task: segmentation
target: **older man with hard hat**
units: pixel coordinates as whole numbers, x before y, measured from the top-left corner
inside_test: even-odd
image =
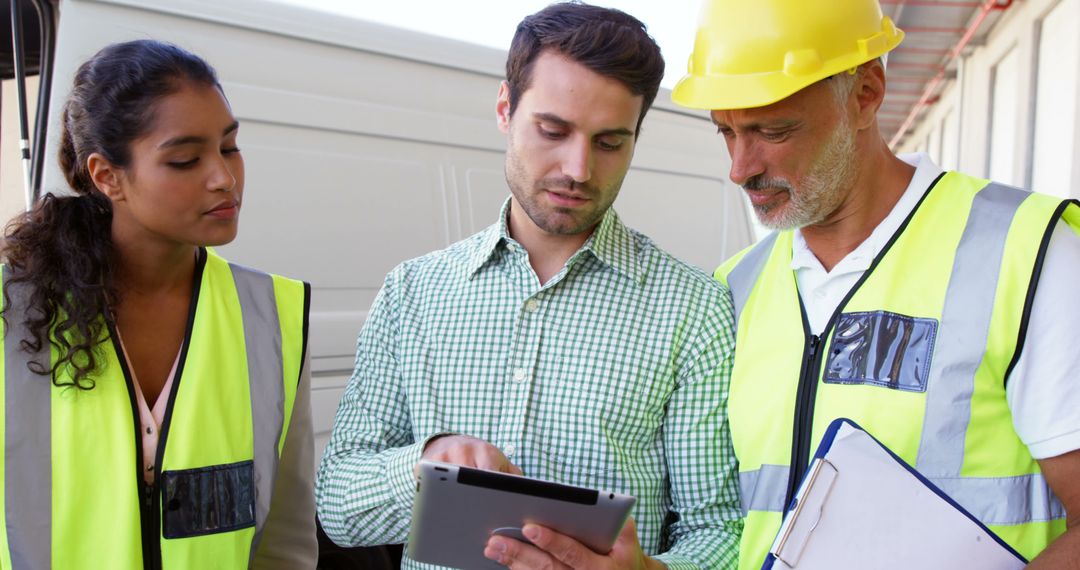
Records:
[[[847,417],[856,421],[1033,562],[1032,567],[1080,567],[1080,352],[1076,343],[1080,335],[1080,209],[1076,201],[1063,201],[938,168],[925,155],[895,156],[882,138],[875,116],[885,95],[886,75],[881,58],[901,42],[903,34],[872,0],[708,0],[687,74],[675,88],[672,99],[683,106],[709,110],[731,154],[730,178],[745,190],[761,223],[777,231],[719,267],[715,276],[731,287],[737,315],[737,345],[728,409],[739,469],[745,527],[740,549],[740,568],[760,568],[814,447],[833,418]]]

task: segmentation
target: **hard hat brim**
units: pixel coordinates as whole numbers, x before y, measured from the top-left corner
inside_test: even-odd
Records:
[[[820,76],[793,78],[780,74],[763,74],[751,77],[743,76],[686,76],[680,80],[672,91],[671,100],[679,105],[689,108],[708,110],[731,110],[761,107],[780,101],[808,86],[831,75],[831,73]]]
[[[731,110],[762,107],[782,100],[820,80],[851,69],[882,56],[900,44],[904,36],[901,30],[893,28],[895,33],[886,39],[871,52],[859,54],[853,53],[827,62],[814,72],[803,75],[790,75],[782,71],[748,74],[725,74],[715,73],[706,75],[686,74],[673,88],[671,98],[674,103],[689,108],[709,110]]]

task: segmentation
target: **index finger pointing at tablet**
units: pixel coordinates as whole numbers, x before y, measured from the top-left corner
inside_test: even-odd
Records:
[[[513,465],[500,449],[486,441],[468,436],[460,435],[445,435],[433,439],[428,442],[422,454],[422,459],[454,464],[481,469],[521,475],[521,469]]]
[[[513,465],[500,449],[484,441],[482,446],[472,448],[475,467],[481,469],[518,475],[522,474],[522,470],[515,465]]]

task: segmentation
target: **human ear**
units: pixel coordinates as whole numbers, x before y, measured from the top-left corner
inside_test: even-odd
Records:
[[[883,102],[886,91],[886,82],[884,69],[880,62],[876,60],[864,65],[860,72],[860,77],[855,90],[853,98],[858,106],[855,124],[858,129],[867,128],[873,124],[876,119],[876,115]]]
[[[504,80],[500,84],[498,93],[496,106],[497,124],[500,131],[505,134],[509,133],[510,113],[510,88],[508,82]]]
[[[91,180],[97,188],[113,202],[119,202],[124,200],[124,194],[121,182],[124,172],[99,153],[92,153],[87,159],[87,170]]]

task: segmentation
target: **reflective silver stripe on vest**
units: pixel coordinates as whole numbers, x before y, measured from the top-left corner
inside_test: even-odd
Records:
[[[735,266],[727,277],[728,286],[732,293],[734,305],[736,323],[740,322],[739,318],[747,302],[751,292],[761,273],[772,251],[779,234],[774,231],[766,237],[753,246]]]
[[[958,246],[944,302],[942,316],[928,382],[924,423],[915,468],[926,477],[959,477],[965,454],[965,437],[970,419],[975,373],[984,358],[1007,235],[1016,211],[1029,192],[998,184],[990,184],[976,194],[966,225]]]
[[[943,490],[984,523],[1013,525],[1064,517],[1063,506],[1050,490],[1042,474],[997,478],[960,477],[965,455],[965,440],[970,421],[976,371],[984,358],[992,319],[994,303],[1008,232],[1017,211],[1030,192],[992,182],[975,196],[967,223],[959,243],[947,291],[929,378],[923,429],[915,468],[925,476],[939,483]]]
[[[785,508],[783,501],[787,491],[789,467],[785,465],[766,465],[757,470],[739,473],[741,507],[744,518],[751,511],[783,512]]]
[[[230,264],[241,307],[248,369],[253,428],[254,470],[256,490],[256,504],[255,531],[249,556],[249,565],[253,560],[264,530],[276,478],[278,461],[278,445],[284,425],[284,401],[282,340],[272,276],[237,265]]]
[[[999,184],[989,184],[976,194],[956,254],[947,290],[928,385],[924,423],[915,468],[986,525],[1016,525],[1064,518],[1065,510],[1041,474],[994,478],[960,477],[965,454],[965,439],[970,421],[975,374],[984,357],[992,318],[993,306],[1008,233],[1019,206],[1031,193]],[[765,466],[784,470],[782,482],[776,483],[766,474],[756,472],[740,473],[743,510],[776,510],[777,503],[786,493],[786,467]],[[754,283],[759,277],[769,252],[760,252],[756,245],[728,276],[736,306],[736,315],[740,313]]]
[[[11,306],[5,315],[7,322],[4,338],[5,362],[4,370],[5,398],[5,465],[4,484],[7,537],[13,570],[37,570],[51,567],[51,386],[51,378],[33,373],[26,365],[33,359],[47,367],[50,363],[50,347],[48,342],[34,355],[21,350],[20,340],[30,337],[23,323],[29,294],[27,285],[20,283],[10,287]],[[4,284],[11,275],[4,266]]]
[[[976,478],[972,477],[931,479],[937,486],[974,516],[987,525],[1017,525],[1032,522],[1042,522],[1064,518],[1066,513],[1062,503],[1057,499],[1041,474],[1034,474],[1011,477],[991,478]]]

